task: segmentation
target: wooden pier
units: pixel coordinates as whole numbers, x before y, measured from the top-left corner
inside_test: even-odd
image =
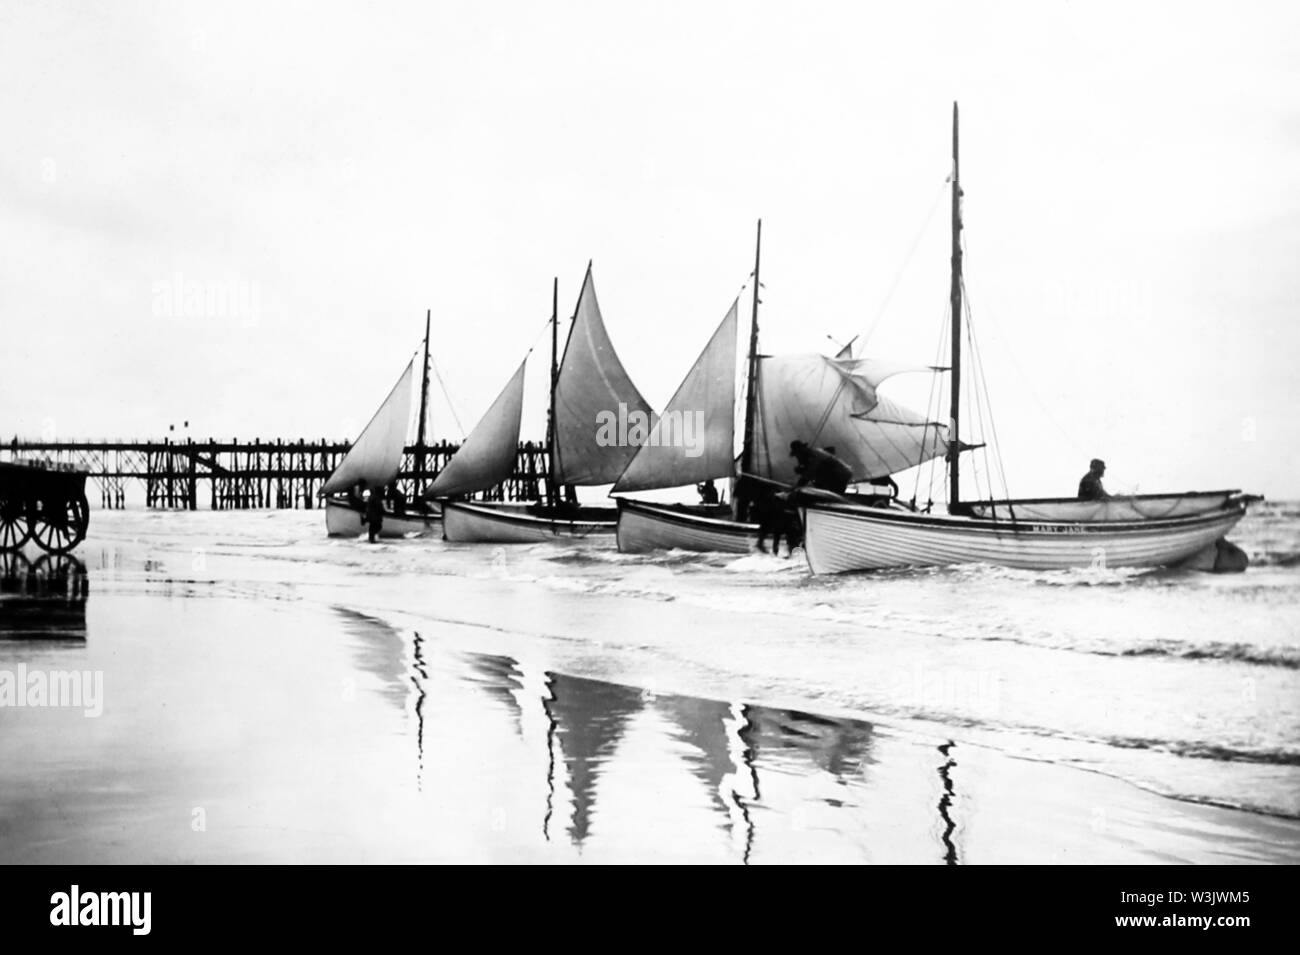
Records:
[[[316,494],[350,448],[350,443],[299,440],[203,441],[106,442],[29,442],[16,439],[0,446],[0,461],[37,459],[75,467],[89,472],[88,497],[105,509],[124,508],[129,486],[143,486],[145,506],[152,508],[197,510],[200,506],[216,510],[260,508],[305,509],[321,506]],[[524,442],[519,445],[515,472],[506,482],[476,497],[486,500],[539,500],[549,469],[549,450],[541,442]],[[460,446],[439,443],[406,446],[398,477],[399,486],[410,500],[424,491]]]

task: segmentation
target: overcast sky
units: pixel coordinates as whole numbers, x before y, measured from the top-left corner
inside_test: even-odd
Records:
[[[1300,422],[1295,358],[1300,352],[1300,9],[1293,4],[516,2],[436,3],[25,3],[0,1],[0,301],[0,434],[154,438],[188,418],[193,437],[353,437],[393,384],[433,314],[435,357],[463,425],[469,428],[535,342],[524,436],[541,436],[551,276],[560,277],[560,313],[571,312],[588,258],[610,334],[646,398],[661,408],[753,268],[755,219],[764,219],[762,331],[765,351],[820,350],[873,326],[869,354],[929,364],[947,304],[947,177],[952,100],[961,101],[968,289],[1011,494],[1070,494],[1092,455],[1106,457],[1112,491],[1235,487],[1300,498]],[[184,308],[193,289],[234,293],[223,314]],[[433,403],[435,435],[461,437],[441,395]],[[924,406],[929,382],[896,381],[895,397]]]

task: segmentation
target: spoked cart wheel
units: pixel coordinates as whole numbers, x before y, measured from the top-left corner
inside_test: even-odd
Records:
[[[27,509],[21,500],[11,497],[0,497],[0,553],[19,550],[31,537],[31,527],[27,519]]]
[[[62,499],[41,498],[33,502],[28,512],[28,520],[32,536],[41,548],[49,553],[64,554],[73,549],[84,539],[89,523],[89,505],[85,493]]]

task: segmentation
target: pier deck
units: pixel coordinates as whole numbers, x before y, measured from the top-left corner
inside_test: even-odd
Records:
[[[0,461],[35,459],[85,470],[89,475],[89,498],[103,508],[124,508],[129,486],[143,486],[146,507],[168,509],[314,508],[320,505],[316,493],[350,448],[350,443],[321,440],[202,440],[41,442],[15,439],[0,446]],[[478,496],[485,500],[536,500],[548,474],[549,454],[543,443],[523,442],[519,445],[515,472],[505,483]],[[423,492],[460,446],[446,442],[406,447],[398,477],[399,486],[409,499]]]

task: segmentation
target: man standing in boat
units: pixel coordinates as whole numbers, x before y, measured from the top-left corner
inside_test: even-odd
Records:
[[[801,440],[791,441],[790,449],[791,455],[798,461],[795,470],[800,476],[795,487],[802,487],[807,485],[838,494],[844,494],[852,477],[852,469],[828,449],[813,448]]]
[[[701,500],[701,504],[706,506],[719,505],[720,497],[713,479],[705,482],[698,484],[696,488]]]
[[[1105,472],[1105,462],[1100,459],[1091,459],[1089,472],[1080,480],[1078,490],[1078,499],[1091,501],[1096,500],[1107,500],[1111,497],[1105,490],[1101,479]]]

